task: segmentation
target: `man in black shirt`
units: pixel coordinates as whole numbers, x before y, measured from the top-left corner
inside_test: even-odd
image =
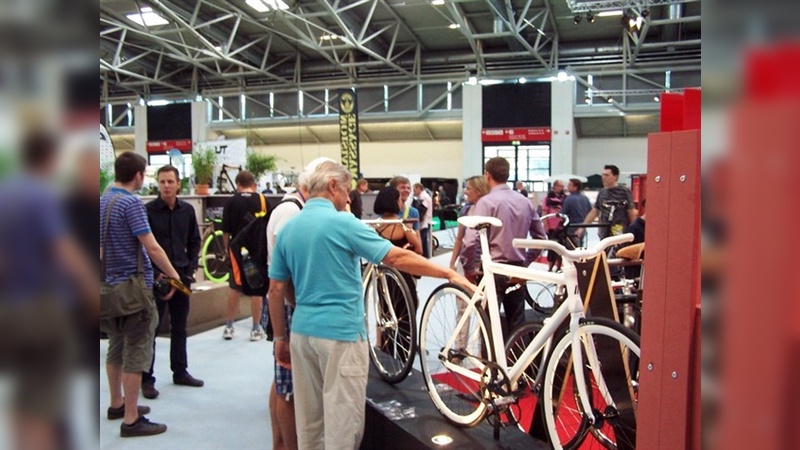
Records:
[[[222,222],[223,240],[226,248],[228,248],[231,240],[260,213],[267,211],[266,200],[262,195],[257,193],[254,174],[242,169],[237,175],[235,180],[237,187],[237,192],[224,204]],[[230,289],[226,314],[226,325],[223,332],[223,339],[232,340],[234,333],[233,323],[239,304],[239,298],[242,294],[234,281],[234,275],[231,271],[229,282]],[[262,298],[258,296],[251,296],[252,328],[250,334],[250,341],[260,341],[265,336],[260,324],[262,308]]]
[[[363,211],[363,205],[361,195],[368,190],[368,183],[366,179],[361,178],[358,181],[354,190],[350,191],[349,195],[350,201],[350,210],[357,218],[362,219]]]
[[[201,242],[195,211],[191,205],[177,198],[177,194],[180,190],[180,178],[177,168],[168,165],[160,168],[157,174],[160,197],[146,204],[148,219],[154,236],[166,253],[170,261],[180,275],[181,280],[188,288],[194,278],[194,273],[197,268]],[[173,380],[175,384],[197,387],[203,386],[203,381],[192,377],[187,370],[188,365],[186,348],[187,336],[187,320],[189,312],[189,297],[177,290],[174,295],[168,302],[161,299],[155,291],[156,304],[160,323],[167,307],[169,307],[170,325],[170,367],[173,373]],[[142,378],[142,392],[145,397],[151,399],[157,397],[159,393],[155,386],[156,379],[153,374],[155,352],[149,372],[144,372]]]

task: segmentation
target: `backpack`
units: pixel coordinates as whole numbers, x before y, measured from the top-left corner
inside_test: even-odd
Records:
[[[255,218],[242,229],[230,242],[229,250],[233,281],[243,294],[250,296],[265,296],[269,289],[269,281],[267,261],[267,238],[266,231],[271,211],[266,213],[262,195],[262,214],[256,214]],[[246,248],[259,273],[264,281],[260,287],[250,286],[243,272],[243,261],[242,248]],[[280,202],[294,202],[301,210],[303,206],[296,198],[290,197]]]
[[[428,209],[424,204],[420,198],[414,197],[412,200],[411,206],[415,208],[419,211],[420,219],[421,222],[423,220]]]

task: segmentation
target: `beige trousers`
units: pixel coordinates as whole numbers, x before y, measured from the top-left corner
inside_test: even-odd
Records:
[[[295,403],[295,411],[298,439],[298,448],[306,450],[345,450],[358,449],[364,434],[366,389],[369,363],[367,342],[363,340],[356,342],[337,341],[311,337],[293,333],[290,344]]]

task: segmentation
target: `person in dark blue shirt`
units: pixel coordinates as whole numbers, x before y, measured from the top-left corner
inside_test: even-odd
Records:
[[[583,219],[592,209],[591,203],[587,197],[582,191],[582,182],[577,179],[570,179],[567,188],[570,194],[565,198],[561,209],[561,213],[567,215],[569,219],[569,223],[573,224],[582,223]],[[568,235],[576,247],[585,247],[582,243],[582,238],[584,234],[582,229],[572,228],[567,228]]]

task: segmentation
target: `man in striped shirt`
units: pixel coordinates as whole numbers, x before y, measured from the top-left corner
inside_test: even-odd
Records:
[[[100,241],[105,263],[104,282],[114,285],[121,283],[137,273],[139,255],[141,255],[145,282],[150,302],[142,311],[126,316],[101,321],[101,330],[106,332],[109,337],[106,365],[111,400],[107,415],[109,420],[122,418],[121,437],[130,437],[160,434],[166,431],[166,425],[151,422],[143,415],[150,411],[149,407],[137,405],[143,371],[149,370],[153,355],[153,341],[158,322],[158,315],[152,294],[153,282],[153,270],[151,259],[165,275],[178,280],[179,275],[152,233],[144,205],[132,192],[142,188],[146,166],[146,158],[132,152],[125,152],[115,160],[115,183],[100,200]],[[163,300],[168,301],[176,291],[173,287]],[[116,198],[115,204],[111,205],[111,201]]]

